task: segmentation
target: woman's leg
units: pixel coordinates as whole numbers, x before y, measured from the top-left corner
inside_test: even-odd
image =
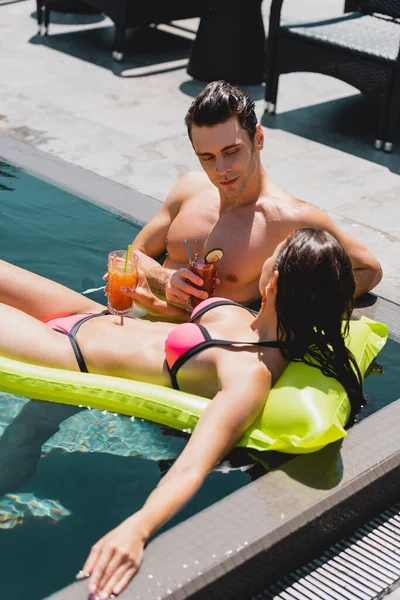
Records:
[[[6,304],[0,304],[0,355],[13,359],[48,367],[79,371],[78,365],[68,337],[53,330],[48,326],[37,319],[24,312]]]
[[[16,417],[6,428],[0,439],[0,496],[18,490],[34,473],[41,454],[42,445],[58,431],[60,426],[63,421],[85,409],[74,406],[33,400],[26,403]]]
[[[41,446],[56,432],[63,421],[81,410],[81,408],[48,402],[32,401],[26,404],[14,420],[9,424],[0,440],[0,495],[18,489],[33,473],[41,454]],[[68,337],[54,331],[37,319],[11,306],[0,304],[0,355],[26,362],[31,362],[45,366],[79,370]]]
[[[73,314],[88,312],[97,312],[103,310],[104,306],[60,284],[6,262],[0,260],[0,302],[18,309],[42,321],[46,321],[59,316],[67,316]]]

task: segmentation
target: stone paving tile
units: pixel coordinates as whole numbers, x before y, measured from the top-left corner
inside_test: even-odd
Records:
[[[158,140],[141,145],[141,149],[144,151],[151,151],[154,155],[154,160],[160,159],[160,160],[177,157],[177,162],[183,163],[187,163],[187,168],[198,170],[199,168],[199,160],[193,151],[190,141],[185,130],[185,133]]]
[[[152,162],[146,162],[142,164],[132,164],[132,176],[127,178],[127,184],[135,189],[160,200],[164,200],[168,192],[176,182],[178,178],[188,171],[189,167],[188,161],[177,162],[176,158],[160,160]],[[163,174],[162,178],[157,177],[161,173]]]
[[[300,198],[315,204],[326,210],[336,209],[352,202],[356,205],[359,199],[369,193],[376,194],[393,187],[399,184],[399,177],[384,167],[372,164],[368,161],[352,156],[333,148],[319,144],[307,153],[292,155],[268,168],[271,178]],[[367,224],[374,225],[375,218]]]
[[[300,119],[302,123],[318,122],[319,114],[307,109],[311,106],[326,103],[330,101],[351,97],[357,92],[353,87],[341,81],[325,75],[314,73],[302,73],[291,73],[282,75],[279,79],[279,84],[277,102],[277,116],[291,112],[296,113],[296,120]]]
[[[378,151],[373,147],[371,143],[365,143],[365,141],[361,139],[349,139],[338,141],[337,148],[349,154],[359,156],[375,164],[385,167],[395,174],[400,175],[400,130],[398,128],[395,140],[395,145],[391,153],[387,153]],[[371,137],[369,141],[373,138]]]
[[[120,106],[117,115],[106,107],[99,109],[87,116],[92,122],[98,122],[102,125],[127,134],[133,137],[136,143],[143,144],[148,142],[155,141],[178,134],[185,133],[186,129],[183,121],[183,117],[187,108],[187,102],[183,105],[175,100],[173,93],[163,96],[162,100],[158,99],[150,99],[141,106],[129,106],[129,103]]]
[[[374,248],[375,255],[381,264],[386,278],[396,271],[400,264],[400,238],[392,236],[385,231],[378,229],[378,223],[375,228],[362,224],[362,210],[358,211],[356,216],[357,220],[345,217],[340,212],[340,208],[333,211],[327,211],[329,215],[340,228],[347,233],[353,235],[365,244],[369,248]]]
[[[386,298],[390,298],[394,303],[400,304],[400,268],[392,270],[386,273],[382,281],[375,290],[377,294],[381,296]],[[399,260],[397,264],[400,264],[400,260]]]
[[[360,222],[366,224],[373,223],[376,228],[400,240],[400,221],[392,216],[396,214],[400,201],[400,185],[396,185],[395,187],[380,191],[376,190],[375,193],[361,196],[359,200],[355,202],[347,202],[341,206],[336,207],[337,213],[351,219],[356,219]],[[396,182],[397,177],[393,176],[391,179]]]
[[[314,152],[319,145],[315,140],[308,139],[298,134],[285,131],[277,127],[268,127],[272,124],[267,120],[268,125],[262,120],[264,131],[264,147],[262,151],[262,162],[268,172],[272,168],[286,165],[286,161],[290,159],[294,161],[296,156],[307,156],[309,153]],[[341,138],[332,134],[331,138],[332,144],[338,144]],[[275,120],[279,122],[279,115]]]

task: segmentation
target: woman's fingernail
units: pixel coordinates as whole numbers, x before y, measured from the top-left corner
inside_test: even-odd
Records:
[[[127,292],[128,290],[129,289],[125,286],[123,286],[119,289],[123,292]]]
[[[76,578],[78,580],[84,579],[90,577],[90,574],[85,572],[81,570],[77,573]]]
[[[89,583],[89,593],[93,595],[94,594],[96,593],[97,587],[95,584],[91,583],[90,585]]]

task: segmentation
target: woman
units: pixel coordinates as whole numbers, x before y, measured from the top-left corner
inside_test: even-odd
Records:
[[[189,500],[202,484],[207,474],[228,452],[258,415],[264,404],[269,391],[290,360],[303,361],[305,353],[328,375],[335,377],[345,386],[351,401],[353,415],[359,408],[362,400],[361,377],[353,358],[344,345],[342,319],[348,324],[352,309],[355,286],[350,259],[338,242],[328,233],[318,229],[302,229],[291,234],[265,263],[260,280],[262,307],[258,314],[231,301],[213,298],[202,302],[192,314],[191,322],[180,324],[127,320],[124,327],[117,326],[115,316],[105,314],[102,306],[60,285],[6,263],[0,265],[0,336],[0,353],[11,358],[53,367],[119,376],[176,388],[213,399],[204,413],[183,452],[149,497],[144,506],[94,545],[78,578],[90,576],[89,592],[104,598],[120,593],[140,566],[146,540]],[[167,305],[152,295],[141,274],[136,299],[151,310],[174,313],[180,309]]]

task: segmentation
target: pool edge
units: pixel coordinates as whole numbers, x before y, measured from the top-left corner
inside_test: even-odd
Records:
[[[100,205],[124,215],[143,225],[147,223],[158,211],[163,202],[88,170],[77,166],[49,153],[34,147],[0,132],[0,158],[46,181],[95,204]]]

